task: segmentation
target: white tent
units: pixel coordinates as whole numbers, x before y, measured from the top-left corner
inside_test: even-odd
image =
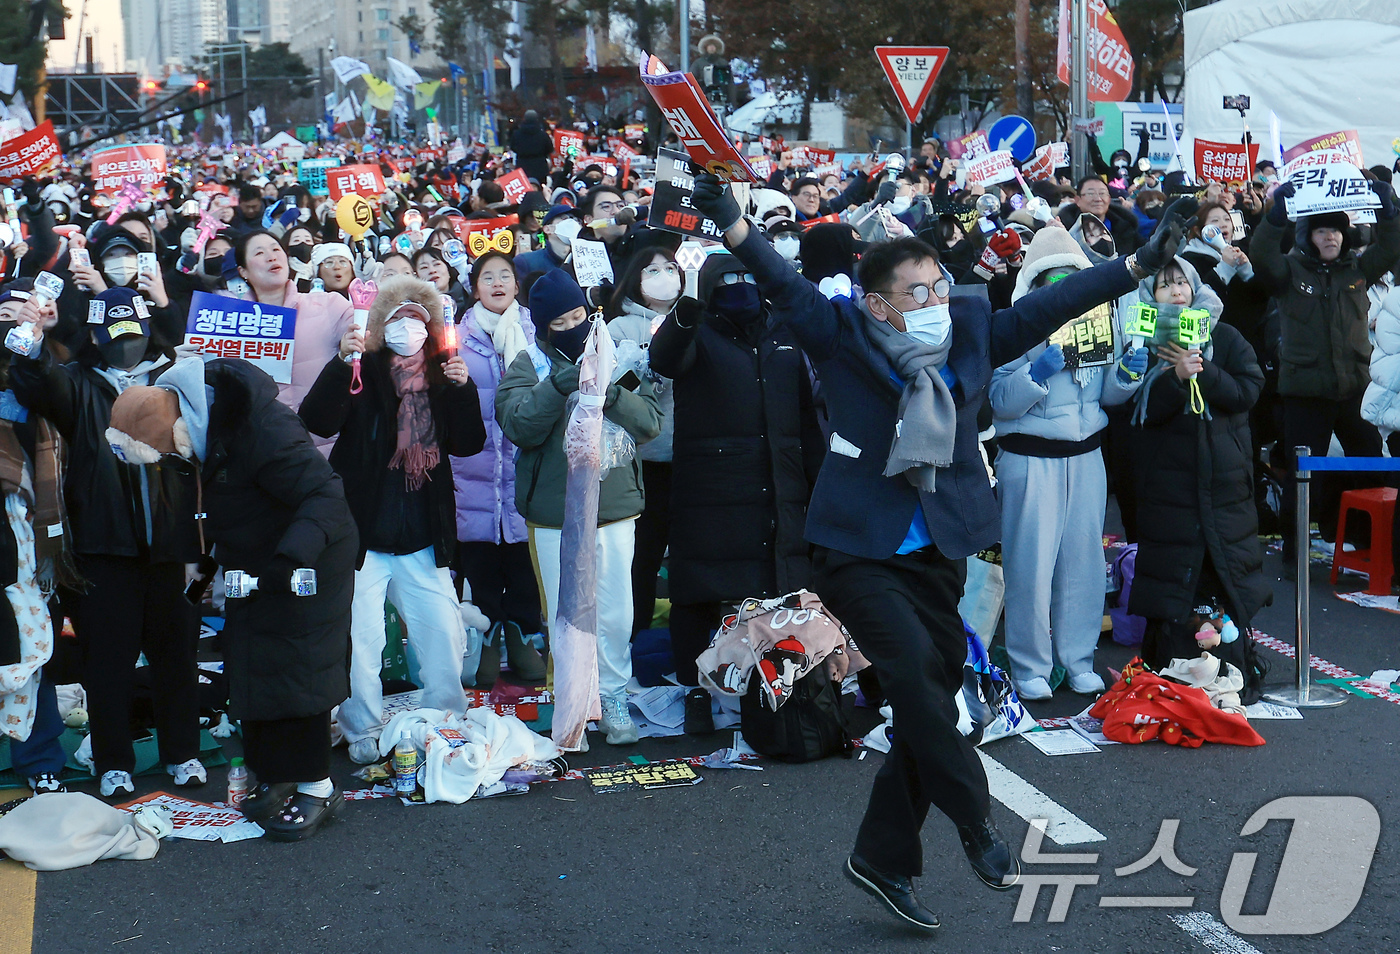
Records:
[[[1390,165],[1396,158],[1390,144],[1400,133],[1400,109],[1395,102],[1400,86],[1400,0],[1224,0],[1186,13],[1184,39],[1186,154],[1191,137],[1238,144],[1242,131],[1239,113],[1222,109],[1222,96],[1248,94],[1252,101],[1246,117],[1263,159],[1270,153],[1270,110],[1279,117],[1283,150],[1304,140],[1338,130],[1355,129],[1359,134],[1367,165]]]
[[[270,139],[260,145],[263,150],[279,150],[288,147],[304,146],[304,144],[289,133],[285,131],[281,131]]]

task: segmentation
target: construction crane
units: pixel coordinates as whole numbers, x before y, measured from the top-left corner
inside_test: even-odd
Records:
[[[75,43],[73,68],[75,73],[77,72],[82,48],[83,29],[85,21],[88,0],[83,0],[78,21],[77,33],[78,41]]]

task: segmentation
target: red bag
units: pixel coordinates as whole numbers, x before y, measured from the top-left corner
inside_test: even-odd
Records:
[[[1170,744],[1191,748],[1200,747],[1205,741],[1250,746],[1264,745],[1265,741],[1250,725],[1246,717],[1213,708],[1204,690],[1170,682],[1146,669],[1140,658],[1135,658],[1124,670],[1122,676],[1091,708],[1089,714],[1103,721],[1103,733],[1107,738],[1120,743],[1139,743],[1158,739]]]

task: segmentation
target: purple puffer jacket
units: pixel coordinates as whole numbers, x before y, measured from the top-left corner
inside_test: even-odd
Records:
[[[465,315],[459,325],[459,351],[477,388],[487,436],[484,449],[472,457],[451,457],[456,501],[457,537],[459,541],[519,543],[528,540],[526,526],[515,505],[515,461],[517,449],[504,435],[496,420],[495,397],[504,369],[490,337],[478,324],[475,315],[480,305],[474,305]],[[528,309],[520,307],[519,319],[527,341],[533,344],[535,336]]]

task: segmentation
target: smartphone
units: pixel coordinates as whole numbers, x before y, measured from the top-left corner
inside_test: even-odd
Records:
[[[614,382],[624,389],[630,391],[635,391],[640,384],[640,380],[636,372],[629,370]]]
[[[1243,214],[1240,210],[1231,210],[1229,214],[1232,224],[1234,237],[1237,241],[1246,234],[1246,226]]]
[[[70,267],[79,266],[87,268],[91,268],[91,259],[90,254],[87,248],[69,248],[70,262]]]
[[[138,252],[138,272],[158,275],[160,270],[157,256],[151,252]]]

